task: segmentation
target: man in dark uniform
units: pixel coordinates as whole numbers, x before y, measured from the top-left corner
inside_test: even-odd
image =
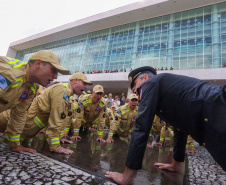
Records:
[[[131,183],[133,177],[142,166],[142,162],[149,134],[155,114],[159,115],[163,120],[174,126],[174,151],[172,164],[154,163],[161,169],[165,169],[171,171],[176,171],[185,157],[185,151],[187,138],[187,134],[190,134],[199,144],[204,145],[213,157],[225,171],[226,169],[226,126],[225,122],[226,102],[226,85],[222,86],[216,85],[193,78],[179,75],[170,74],[168,73],[157,75],[155,70],[149,66],[136,69],[130,72],[129,79],[131,82],[131,89],[140,95],[141,100],[139,105],[138,116],[134,128],[128,153],[125,170],[123,174],[115,172],[107,172],[105,176],[111,178],[120,184],[127,184]]]

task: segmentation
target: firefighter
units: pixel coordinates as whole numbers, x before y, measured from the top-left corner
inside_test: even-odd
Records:
[[[163,146],[163,144],[167,146],[170,146],[172,142],[171,138],[173,138],[173,131],[171,126],[167,123],[165,123],[161,130],[160,135],[160,142]]]
[[[26,112],[35,96],[38,87],[37,83],[45,87],[53,80],[57,78],[57,73],[68,74],[69,70],[65,69],[60,65],[58,56],[52,52],[47,50],[40,50],[32,55],[28,62],[24,62],[19,60],[8,57],[0,56],[0,112],[11,109],[10,119],[7,124],[7,128],[5,132],[5,136],[7,137],[9,144],[13,151],[21,153],[25,151],[33,153],[37,151],[32,149],[23,147],[20,144],[20,136],[24,126],[26,117]]]
[[[75,99],[74,96],[71,96],[69,99],[69,103],[67,109],[68,109],[68,113],[65,119],[64,126],[64,137],[67,137],[65,138],[69,137],[68,134],[68,133],[71,128],[73,129],[74,128],[74,124],[73,126],[75,119],[74,121],[75,117],[75,110],[77,106],[77,103],[75,103]]]
[[[136,119],[138,115],[138,96],[135,94],[131,94],[129,98],[129,103],[120,107],[119,108],[115,116],[115,124],[112,124],[108,135],[107,143],[115,142],[114,141],[112,138],[113,134],[117,132],[117,133],[122,141],[123,140],[130,137],[131,133],[132,133],[134,124]]]
[[[155,115],[151,130],[154,134],[155,136],[155,141],[157,141],[153,144],[156,146],[160,145],[161,147],[162,145],[162,143],[160,141],[160,136],[161,130],[165,123],[166,122],[162,121],[158,115]],[[149,135],[150,137],[150,132]]]
[[[105,124],[109,129],[113,123],[113,122],[115,119],[115,117],[113,111],[109,108],[107,108],[106,111],[105,117],[106,116],[105,120]]]
[[[188,135],[186,147],[186,149],[185,153],[189,153],[194,154],[195,153],[194,142],[193,137],[192,139],[191,135]]]
[[[79,134],[80,127],[86,129],[86,130],[93,126],[93,125],[97,124],[97,128],[98,136],[96,140],[101,142],[105,142],[105,141],[102,137],[105,123],[105,119],[106,103],[104,99],[105,98],[102,98],[104,91],[103,87],[100,85],[96,85],[93,89],[92,94],[89,94],[85,95],[81,98],[79,98],[78,107],[76,111],[76,118],[74,126],[74,135],[70,138],[77,140],[81,140],[81,138]]]
[[[27,118],[25,126],[21,137],[26,140],[35,136],[37,132],[44,128],[49,124],[49,125],[45,132],[47,141],[50,147],[50,151],[53,151],[59,153],[70,154],[74,151],[61,147],[60,143],[60,139],[63,135],[64,124],[64,120],[69,113],[67,110],[69,97],[73,95],[74,93],[78,95],[82,93],[87,87],[87,85],[92,85],[92,82],[88,81],[86,77],[83,73],[76,73],[71,76],[69,83],[57,83],[47,88],[41,95],[36,97],[33,102],[27,113]],[[62,142],[67,142],[71,143],[73,142],[63,139]]]

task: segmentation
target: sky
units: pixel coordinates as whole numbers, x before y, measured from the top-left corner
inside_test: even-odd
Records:
[[[0,32],[0,56],[6,56],[10,43],[33,35],[68,23],[110,10],[139,1],[140,0],[1,0],[0,23],[1,23]]]

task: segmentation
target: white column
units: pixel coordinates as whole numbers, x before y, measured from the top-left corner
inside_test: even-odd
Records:
[[[128,87],[127,96],[128,99],[129,97],[133,92],[130,87]]]

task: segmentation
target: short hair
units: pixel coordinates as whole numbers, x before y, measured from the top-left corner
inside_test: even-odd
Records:
[[[111,92],[110,94],[109,92],[109,96],[112,96]]]
[[[142,78],[141,79],[146,75],[150,78],[154,76],[155,76],[152,72],[148,71],[143,73],[139,75],[138,74],[138,78]]]
[[[28,63],[30,65],[34,65],[34,64],[36,60],[29,60]]]
[[[36,60],[29,60],[28,63],[30,65],[34,65],[34,64]],[[42,61],[43,65],[45,66],[47,63],[48,62]]]

